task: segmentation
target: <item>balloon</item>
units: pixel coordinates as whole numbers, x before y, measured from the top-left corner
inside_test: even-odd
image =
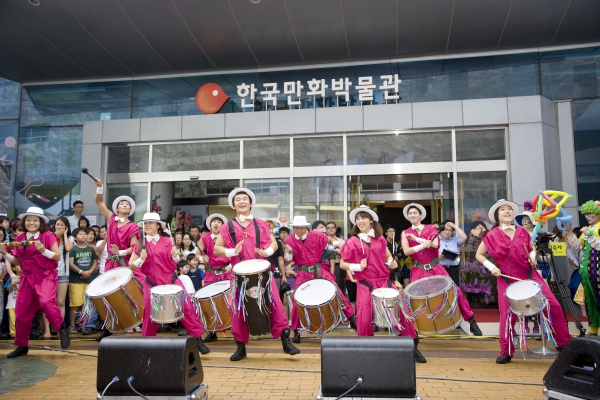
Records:
[[[533,202],[533,208],[532,213],[534,220],[537,224],[534,231],[533,240],[535,241],[538,233],[550,218],[556,217],[558,230],[564,231],[568,229],[568,225],[572,219],[572,216],[567,214],[564,210],[563,207],[567,200],[574,197],[566,192],[551,190],[540,191],[538,195]],[[560,198],[558,202],[556,200]]]
[[[14,137],[10,136],[5,139],[5,146],[9,148],[14,148],[16,144],[16,140]]]

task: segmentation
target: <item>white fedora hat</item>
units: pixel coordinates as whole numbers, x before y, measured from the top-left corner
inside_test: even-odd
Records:
[[[293,220],[290,224],[291,227],[310,227],[311,225],[312,224],[308,223],[305,216],[301,216],[297,215],[295,216],[294,216]]]
[[[136,206],[135,202],[131,197],[123,195],[118,197],[113,201],[112,205],[112,209],[114,213],[118,215],[117,208],[118,204],[122,201],[126,201],[130,203],[130,209],[129,216],[131,216],[135,211]]]
[[[228,202],[231,208],[234,209],[233,200],[235,196],[239,193],[244,193],[248,195],[250,197],[252,206],[254,206],[256,202],[256,199],[254,194],[250,189],[244,188],[234,188],[230,193],[228,197]]]
[[[206,227],[210,230],[211,228],[210,223],[211,225],[211,221],[215,218],[220,218],[224,225],[225,224],[229,221],[228,220],[224,215],[218,213],[214,213],[209,216],[206,221]]]
[[[497,209],[503,205],[507,205],[511,207],[513,212],[514,216],[517,216],[519,213],[519,206],[514,202],[509,200],[503,199],[499,199],[495,204],[491,206],[488,212],[488,216],[489,220],[493,223],[497,223],[494,217],[494,214]],[[532,223],[534,222],[533,220]]]
[[[349,215],[349,219],[353,224],[357,223],[355,221],[356,215],[357,213],[362,212],[368,213],[372,218],[373,220],[378,222],[379,218],[377,214],[367,206],[366,205],[362,205],[352,210]]]
[[[425,209],[422,205],[415,203],[410,203],[403,208],[403,213],[404,217],[408,220],[408,212],[409,208],[414,207],[415,207],[420,211],[421,217],[421,221],[425,218],[427,214]]]
[[[48,223],[49,221],[48,217],[44,215],[44,213],[42,209],[38,207],[29,207],[27,211],[26,212],[19,215],[18,218],[22,219],[26,217],[27,216],[36,216]]]
[[[144,222],[156,222],[160,224],[163,229],[166,227],[166,223],[164,221],[160,220],[160,217],[158,213],[145,213],[141,221],[140,221],[136,224],[140,227],[143,227]]]

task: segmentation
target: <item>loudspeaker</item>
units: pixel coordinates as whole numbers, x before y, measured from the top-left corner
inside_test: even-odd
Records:
[[[106,391],[106,395],[134,395],[126,380],[131,376],[135,377],[131,384],[135,389],[143,394],[158,396],[185,396],[201,385],[203,381],[203,371],[195,339],[189,336],[172,338],[140,337],[107,337],[101,341],[98,350],[97,377],[97,389],[100,394],[116,375],[120,380],[110,385]]]
[[[600,337],[588,337],[584,338],[572,338],[558,355],[556,359],[545,375],[543,380],[546,387],[549,391],[558,392],[557,395],[547,398],[565,398],[560,396],[560,394],[565,394],[583,399],[597,399],[600,395]]]
[[[416,396],[416,377],[414,355],[414,343],[411,337],[328,337],[322,338],[321,349],[321,396],[326,397],[338,397],[355,385],[358,377],[362,377],[364,383],[355,390],[356,396],[398,398]]]

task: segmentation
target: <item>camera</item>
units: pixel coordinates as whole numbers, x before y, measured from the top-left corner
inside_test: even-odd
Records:
[[[536,245],[538,246],[542,246],[547,247],[549,246],[549,242],[555,238],[556,236],[555,234],[546,232],[539,232],[536,239]]]

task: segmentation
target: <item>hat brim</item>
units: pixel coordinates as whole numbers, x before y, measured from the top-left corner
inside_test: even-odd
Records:
[[[290,227],[307,227],[307,228],[311,227],[311,224],[309,223],[301,223],[297,224],[290,224]]]
[[[49,218],[46,216],[42,214],[32,213],[27,213],[27,212],[19,215],[18,218],[21,219],[25,218],[27,216],[34,216],[39,217],[39,218],[44,220],[46,222],[44,223],[49,223]]]
[[[369,208],[363,207],[364,208],[358,207],[357,207],[350,212],[349,216],[349,220],[354,224],[356,224],[355,219],[356,219],[356,215],[360,212],[365,212],[371,215],[372,219],[377,222],[379,221],[379,217],[378,216],[374,211]]]
[[[223,224],[225,224],[229,221],[228,220],[225,216],[221,214],[215,213],[216,214],[211,214],[207,219],[205,224],[208,229],[210,230],[211,228],[210,224],[214,218],[218,218],[222,220]]]
[[[533,226],[536,226],[537,224],[538,223],[534,221],[533,216],[525,213],[521,213],[523,214],[520,214],[515,217],[515,221],[519,226],[523,226],[522,223],[522,218],[526,216],[529,218]]]
[[[251,204],[252,208],[254,206],[256,202],[256,198],[254,194],[250,189],[244,188],[234,188],[230,193],[228,197],[228,203],[232,209],[235,209],[233,202],[234,197],[238,194],[240,193],[244,193],[248,195],[251,200]]]
[[[423,221],[427,215],[427,213],[425,209],[422,205],[415,203],[410,203],[403,208],[403,214],[406,220],[409,220],[408,215],[409,208],[413,207],[413,206],[420,210],[421,216],[421,221]]]
[[[113,201],[112,205],[112,209],[114,213],[118,215],[117,209],[118,203],[124,200],[129,202],[130,204],[130,209],[129,216],[133,215],[135,211],[136,206],[135,202],[131,197],[127,196],[119,196]]]
[[[141,228],[143,228],[144,222],[155,222],[159,223],[163,230],[165,228],[167,224],[164,221],[160,220],[148,219],[146,220],[142,220],[138,222],[137,221],[137,226]]]
[[[519,209],[518,205],[514,202],[507,200],[500,200],[490,207],[489,211],[488,212],[488,217],[491,222],[495,224],[497,222],[494,217],[494,214],[497,209],[503,205],[507,205],[511,207],[512,210],[514,215],[517,216],[519,215]]]

